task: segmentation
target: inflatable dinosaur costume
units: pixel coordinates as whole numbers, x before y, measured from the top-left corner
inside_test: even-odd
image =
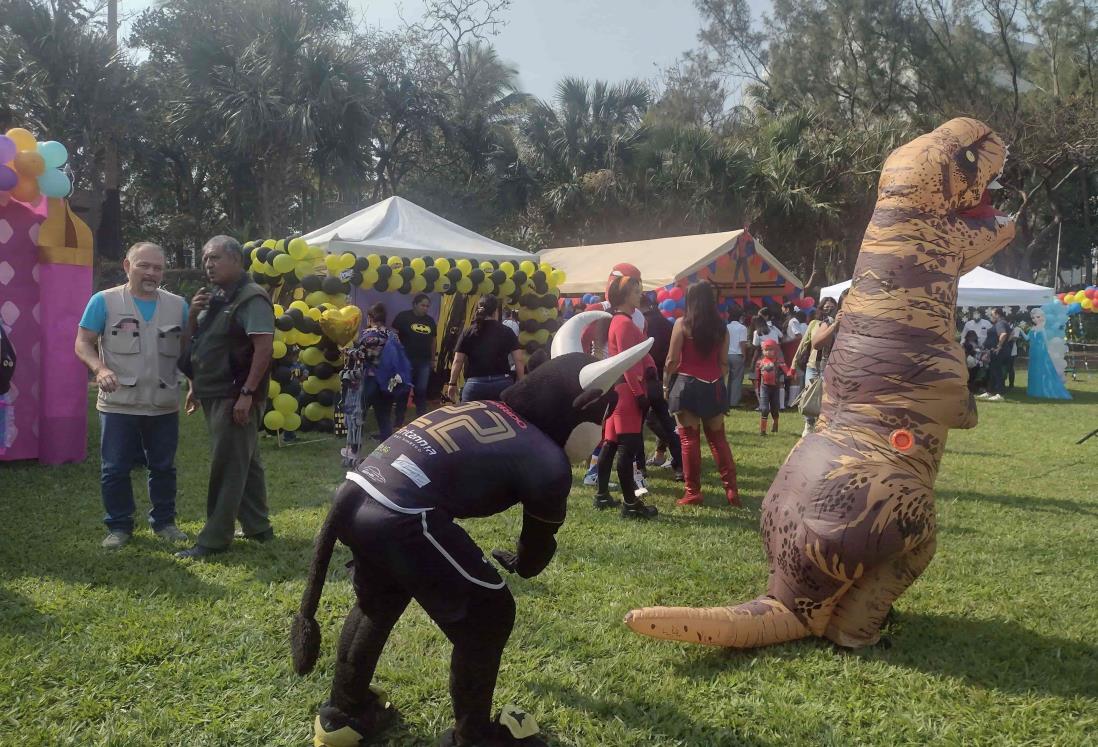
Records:
[[[876,207],[866,232],[825,375],[824,397],[818,431],[799,441],[779,471],[763,503],[761,525],[770,570],[767,593],[740,605],[709,608],[648,608],[631,611],[624,622],[634,631],[648,636],[726,647],[751,648],[816,635],[855,649],[878,642],[881,623],[893,603],[927,567],[935,551],[937,529],[932,490],[950,428],[972,428],[978,422],[962,350],[956,341],[954,320],[958,278],[1002,249],[1014,236],[1013,221],[992,208],[988,189],[996,189],[1008,152],[1001,139],[985,125],[972,119],[954,119],[894,151],[884,163]]]

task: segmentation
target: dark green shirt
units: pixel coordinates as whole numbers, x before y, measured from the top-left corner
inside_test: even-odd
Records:
[[[246,281],[234,289],[228,297],[215,295],[209,308],[198,315],[196,333],[189,349],[194,373],[193,382],[194,395],[200,399],[229,398],[236,397],[247,379],[255,349],[249,334],[274,334],[273,306],[266,292],[254,282]],[[256,389],[263,390],[266,373]]]

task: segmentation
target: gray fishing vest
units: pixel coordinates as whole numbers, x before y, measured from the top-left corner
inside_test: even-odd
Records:
[[[105,326],[99,345],[100,357],[105,366],[115,373],[119,382],[118,390],[109,394],[99,390],[97,409],[102,412],[143,415],[161,415],[178,411],[180,394],[176,364],[180,354],[184,302],[180,296],[159,289],[154,317],[147,323],[137,308],[128,286],[123,285],[103,292],[107,310]]]

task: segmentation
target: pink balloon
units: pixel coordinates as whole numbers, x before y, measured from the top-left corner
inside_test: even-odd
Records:
[[[8,191],[14,188],[18,183],[18,174],[12,169],[4,165],[0,165],[0,191]]]

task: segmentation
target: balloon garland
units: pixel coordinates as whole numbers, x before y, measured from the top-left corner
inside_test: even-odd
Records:
[[[348,299],[353,287],[383,292],[497,295],[508,306],[517,307],[520,326],[519,341],[529,355],[549,345],[559,324],[558,295],[566,275],[545,263],[485,260],[478,262],[465,258],[384,256],[327,253],[299,237],[246,242],[244,246],[246,267],[256,282],[270,289],[275,299],[293,297],[286,307],[275,304],[274,364],[264,424],[269,431],[319,430],[332,431],[335,423],[335,405],[341,389],[340,372],[345,362],[340,348],[353,340],[361,323],[361,310]],[[295,367],[307,376],[295,375]]]
[[[1057,294],[1057,299],[1065,306],[1069,316],[1082,313],[1098,313],[1098,286],[1093,285],[1079,290]]]
[[[28,204],[36,204],[42,196],[60,198],[66,197],[72,189],[71,181],[62,169],[70,156],[64,145],[56,141],[38,142],[33,134],[25,128],[15,127],[0,136],[0,198],[10,198]]]

